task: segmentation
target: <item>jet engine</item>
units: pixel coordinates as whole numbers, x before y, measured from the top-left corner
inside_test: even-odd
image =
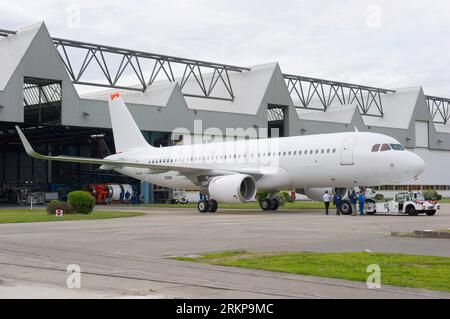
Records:
[[[229,175],[212,178],[209,183],[207,190],[210,198],[215,200],[219,202],[232,203],[236,203],[247,202],[253,199],[256,194],[256,183],[253,177],[248,175],[240,174],[235,174],[233,175]]]
[[[339,194],[342,198],[346,198],[348,194],[349,190],[350,189],[344,188],[305,188],[303,189],[296,189],[296,193],[302,194],[306,196],[310,199],[314,201],[319,201],[319,202],[323,200],[323,196],[326,190],[330,194]]]

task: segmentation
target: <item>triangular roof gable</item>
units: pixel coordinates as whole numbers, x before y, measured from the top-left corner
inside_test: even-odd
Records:
[[[43,23],[39,23],[21,29],[14,34],[6,37],[0,37],[0,91],[6,90],[5,89],[29,48],[32,42],[38,33],[43,28]]]

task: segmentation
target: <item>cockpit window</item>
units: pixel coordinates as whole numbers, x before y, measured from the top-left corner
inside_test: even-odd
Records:
[[[372,147],[372,152],[378,152],[380,148],[381,144],[377,144]]]
[[[383,152],[383,151],[387,151],[391,150],[391,148],[389,144],[382,144],[380,151]]]
[[[393,150],[400,151],[405,151],[405,148],[400,144],[392,144],[390,145]]]

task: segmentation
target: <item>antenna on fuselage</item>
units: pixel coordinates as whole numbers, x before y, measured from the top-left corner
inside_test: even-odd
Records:
[[[359,133],[359,131],[357,127],[355,125],[354,129],[356,133]]]

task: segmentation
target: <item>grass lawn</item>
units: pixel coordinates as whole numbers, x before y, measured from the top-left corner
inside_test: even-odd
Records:
[[[443,199],[437,202],[442,203],[450,203],[450,198],[446,198],[444,199]]]
[[[119,218],[132,217],[144,215],[143,213],[127,212],[107,212],[95,211],[89,214],[66,214],[61,217],[57,217],[53,215],[48,214],[45,209],[38,208],[33,210],[27,209],[0,209],[0,224],[5,223],[17,223],[40,222],[65,221],[86,220],[104,219]]]
[[[280,209],[324,209],[324,204],[319,202],[302,202],[298,201],[291,203],[287,203]],[[255,202],[251,202],[249,203],[235,204],[231,204],[219,203],[219,208],[228,209],[260,209],[259,204]],[[188,204],[146,204],[140,205],[141,207],[158,208],[180,208],[178,209],[187,208],[197,208],[197,203],[190,203]]]
[[[287,253],[267,254],[255,253],[244,251],[230,251],[218,253],[206,254],[196,258],[176,257],[177,260],[246,268],[289,273],[343,279],[365,282],[370,274],[366,272],[367,266],[373,264],[378,264],[381,268],[381,284],[444,291],[450,292],[450,258],[446,257],[420,256],[413,255],[378,253]]]

